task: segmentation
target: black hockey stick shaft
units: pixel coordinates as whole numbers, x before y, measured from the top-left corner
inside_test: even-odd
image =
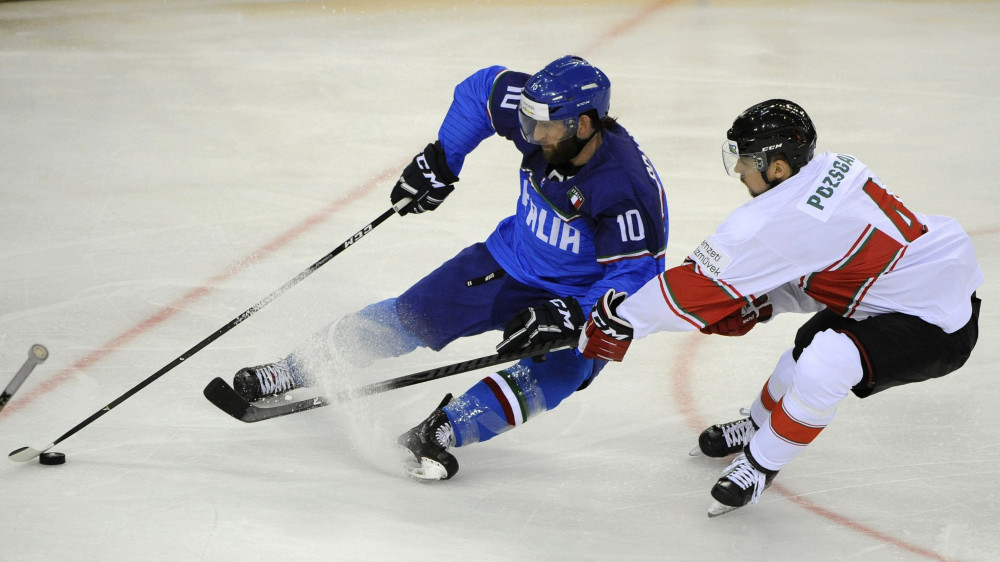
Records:
[[[7,403],[37,365],[45,361],[48,357],[48,350],[42,344],[34,344],[29,350],[29,355],[27,359],[4,390],[0,395],[0,411],[4,408]]]
[[[525,350],[504,354],[496,354],[477,358],[419,372],[339,392],[336,399],[342,401],[414,385],[500,364],[535,356],[575,346],[577,342],[576,337]],[[209,401],[231,416],[241,421],[250,423],[274,418],[330,405],[332,401],[326,397],[321,396],[290,402],[285,402],[275,406],[261,406],[248,402],[233,389],[229,384],[220,378],[215,378],[204,388],[204,394]]]
[[[500,364],[536,356],[574,346],[579,339],[574,337],[529,349],[503,354],[494,354],[460,362],[358,387],[338,393],[337,399],[341,401],[364,396],[371,395],[427,382],[471,371],[494,366]]]
[[[295,277],[239,315],[212,334],[196,344],[169,363],[78,424],[41,450],[24,447],[12,451],[9,455],[10,459],[17,462],[30,460],[76,433],[125,401],[220,337],[228,332],[314,272],[340,253],[353,245],[396,212],[396,208],[390,208],[335,249],[304,270]]]

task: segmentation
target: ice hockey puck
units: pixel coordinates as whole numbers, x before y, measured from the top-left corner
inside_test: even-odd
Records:
[[[41,454],[39,458],[39,462],[44,465],[59,465],[64,464],[66,459],[64,454],[59,452],[46,452]]]

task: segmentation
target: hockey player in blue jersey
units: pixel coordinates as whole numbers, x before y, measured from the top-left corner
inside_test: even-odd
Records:
[[[532,76],[495,65],[478,71],[459,84],[435,142],[428,144],[407,166],[390,194],[400,216],[434,210],[455,190],[466,157],[481,141],[496,134],[510,141],[521,154],[519,195],[515,214],[502,220],[486,241],[469,246],[397,297],[373,304],[322,329],[308,347],[319,350],[326,358],[358,366],[379,358],[400,356],[422,346],[438,351],[457,338],[503,329],[499,354],[578,336],[594,303],[609,289],[631,293],[664,269],[664,252],[667,239],[667,207],[663,187],[653,166],[625,129],[609,116],[610,82],[604,73],[578,56],[563,56]],[[459,464],[449,449],[487,440],[553,408],[574,392],[587,387],[607,362],[585,358],[573,348],[549,353],[543,361],[525,359],[511,367],[488,376],[454,399],[450,393],[428,418],[399,437],[398,443],[413,454],[408,473],[415,478],[431,480],[452,478]],[[250,401],[310,383],[305,352],[300,350],[275,363],[240,370],[233,386]]]

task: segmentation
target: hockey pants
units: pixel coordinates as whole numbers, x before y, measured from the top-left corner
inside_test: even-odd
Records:
[[[978,340],[978,320],[981,301],[972,293],[972,315],[964,327],[950,334],[916,317],[897,313],[872,317],[861,321],[843,318],[827,310],[817,313],[797,332],[795,346],[784,353],[751,408],[751,417],[759,428],[749,444],[751,456],[766,469],[779,470],[798,455],[833,419],[837,406],[851,391],[861,399],[896,386],[944,376],[960,368],[968,359]]]
[[[378,302],[332,324],[321,336],[329,355],[354,366],[363,366],[379,358],[398,357],[421,347],[439,350],[458,338],[502,329],[508,320],[523,309],[559,296],[521,283],[506,275],[481,243],[466,249],[421,280],[397,298]],[[585,358],[574,350],[564,350],[547,354],[544,362],[525,359],[513,366],[484,378],[444,408],[455,432],[457,446],[483,441],[521,424],[544,411],[554,408],[574,392],[587,386],[607,363]]]

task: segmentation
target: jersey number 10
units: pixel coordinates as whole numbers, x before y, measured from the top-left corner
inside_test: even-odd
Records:
[[[617,216],[617,222],[620,229],[621,238],[622,242],[637,241],[642,241],[645,237],[644,227],[638,210],[632,209],[623,214]]]

